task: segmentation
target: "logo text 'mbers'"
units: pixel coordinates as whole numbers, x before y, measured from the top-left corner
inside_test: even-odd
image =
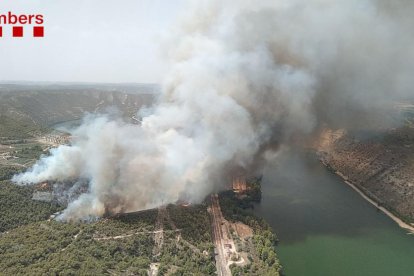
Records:
[[[5,36],[5,28],[10,29],[13,37],[22,37],[25,35],[25,31],[30,28],[32,32],[32,37],[44,37],[44,25],[43,27],[44,20],[44,16],[40,14],[14,14],[10,11],[5,14],[0,13],[0,38]],[[27,27],[28,24],[31,27]],[[7,25],[12,25],[10,27]]]

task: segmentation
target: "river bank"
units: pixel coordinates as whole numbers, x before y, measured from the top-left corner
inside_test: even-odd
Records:
[[[406,127],[402,127],[392,130],[377,131],[368,134],[357,132],[348,133],[344,130],[335,130],[326,129],[322,131],[319,138],[311,145],[311,149],[315,151],[321,161],[328,165],[333,172],[339,172],[344,175],[343,179],[350,182],[376,203],[411,227],[414,225],[414,130]]]
[[[361,188],[354,184],[350,182],[346,176],[340,172],[336,170],[335,170],[324,161],[320,159],[321,163],[331,171],[333,172],[340,177],[343,181],[345,183],[354,190],[362,197],[371,204],[381,211],[395,222],[402,228],[410,232],[410,234],[414,234],[414,226],[409,224],[404,221],[397,215],[393,213],[371,197],[364,192]]]
[[[277,247],[277,252],[284,269],[285,274],[291,276],[347,276],[351,275],[358,276],[375,275],[379,276],[400,275],[411,275],[414,270],[414,240],[412,235],[407,235],[407,231],[399,226],[387,216],[380,212],[353,190],[343,183],[343,179],[338,175],[330,171],[316,157],[314,153],[290,150],[283,153],[273,162],[269,163],[263,172],[262,193],[262,201],[256,205],[253,212],[270,224],[280,240]]]

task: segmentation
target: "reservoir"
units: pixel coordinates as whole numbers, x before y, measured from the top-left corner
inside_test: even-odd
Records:
[[[276,249],[287,276],[367,276],[372,275],[379,276],[403,276],[414,275],[414,235],[409,235],[406,230],[402,229],[392,220],[369,203],[342,181],[340,177],[326,169],[318,160],[314,154],[302,152],[285,152],[265,168],[262,186],[262,202],[256,206],[254,212],[268,222],[276,233],[280,241]]]

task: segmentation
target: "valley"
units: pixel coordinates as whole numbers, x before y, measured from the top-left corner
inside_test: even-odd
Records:
[[[274,276],[281,270],[273,246],[268,248],[273,255],[264,257],[257,249],[259,240],[271,245],[276,241],[273,236],[262,235],[263,222],[257,224],[258,218],[250,217],[235,198],[230,201],[225,200],[233,198],[231,194],[220,195],[220,199],[232,205],[224,207],[246,213],[239,214],[237,218],[219,215],[221,221],[215,221],[216,216],[214,211],[221,204],[217,195],[211,201],[208,197],[202,204],[196,205],[181,204],[160,206],[159,208],[75,222],[66,223],[55,220],[67,204],[66,199],[56,198],[61,191],[52,183],[42,183],[32,186],[19,186],[12,184],[10,180],[14,174],[26,170],[36,162],[40,156],[49,154],[50,150],[58,146],[71,143],[70,131],[86,113],[99,113],[104,106],[112,109],[117,108],[124,120],[134,123],[133,114],[144,105],[150,105],[155,96],[151,93],[139,93],[125,94],[121,91],[97,91],[93,93],[77,88],[68,88],[63,91],[39,91],[38,87],[32,88],[35,92],[26,91],[27,87],[10,89],[0,92],[3,106],[0,116],[0,173],[0,207],[2,211],[0,217],[0,253],[3,257],[0,261],[0,275],[23,274],[37,275],[54,274],[65,275],[84,274],[117,275],[121,274],[136,275],[212,275],[218,270],[219,275],[231,275],[230,269],[237,274],[246,275],[250,273],[267,273]],[[213,237],[218,233],[211,227],[214,222],[221,227],[222,221],[226,221],[226,237],[232,240],[231,247],[232,255],[225,255],[224,269],[217,258]],[[44,101],[31,101],[31,97],[38,99],[38,95],[43,93]],[[72,97],[75,93],[78,102],[66,101],[66,97]],[[238,220],[249,217],[249,226]],[[26,107],[30,102],[30,110]]]

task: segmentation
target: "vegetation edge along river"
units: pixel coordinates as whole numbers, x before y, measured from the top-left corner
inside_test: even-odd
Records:
[[[414,234],[414,226],[413,226],[407,222],[405,222],[403,217],[402,217],[397,213],[390,210],[392,209],[388,209],[376,201],[374,197],[370,196],[370,194],[357,184],[350,182],[346,176],[339,171],[334,170],[329,164],[321,160],[322,164],[327,167],[328,170],[334,173],[340,177],[343,181],[343,182],[349,186],[359,194],[364,199],[386,215],[402,228],[409,231],[409,232]]]
[[[320,161],[315,154],[306,150],[287,150],[280,153],[276,159],[268,164],[263,173],[262,189],[263,193],[260,204],[255,205],[254,213],[268,222],[276,233],[280,241],[277,247],[277,252],[286,274],[290,276],[329,276],[334,275],[339,276],[396,275],[400,276],[411,275],[414,268],[414,264],[411,260],[414,256],[414,240],[412,235],[408,235],[406,231],[372,205],[362,198],[337,175],[329,171]]]
[[[323,164],[345,181],[358,189],[356,191],[372,200],[376,206],[397,222],[402,221],[407,225],[400,224],[408,229],[414,225],[414,194],[412,190],[414,175],[414,128],[408,124],[399,128],[378,130],[369,132],[353,131],[353,132],[342,129],[334,130],[327,128],[321,130],[319,136],[310,148],[315,151]]]

